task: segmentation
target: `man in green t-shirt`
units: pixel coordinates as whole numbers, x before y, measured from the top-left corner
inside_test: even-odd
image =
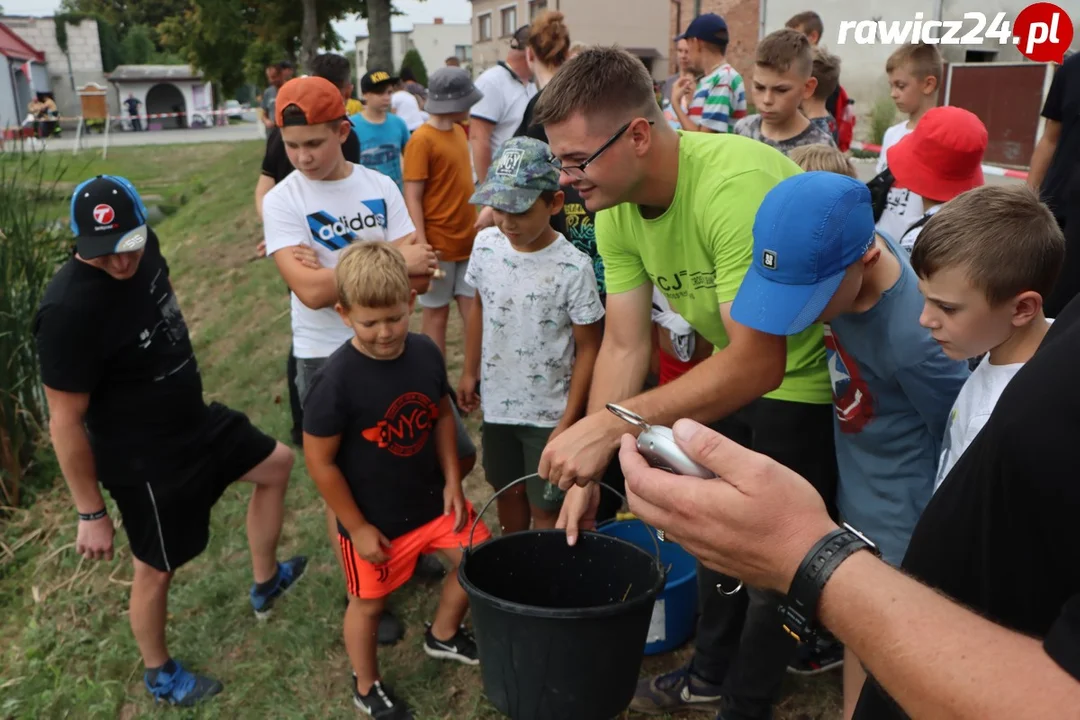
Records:
[[[596,239],[605,267],[607,289],[605,334],[593,376],[587,416],[547,443],[539,468],[540,475],[568,491],[560,521],[571,543],[594,522],[600,490],[595,483],[614,456],[621,436],[636,429],[605,410],[606,403],[617,402],[652,423],[669,426],[684,416],[709,423],[729,437],[775,459],[809,479],[832,508],[836,479],[830,384],[821,326],[787,338],[758,332],[731,320],[730,306],[752,261],[754,216],[768,190],[800,169],[775,149],[741,136],[675,132],[664,120],[653,95],[651,78],[641,62],[623,50],[593,47],[566,64],[550,82],[536,108],[535,121],[544,124],[563,183],[573,185],[596,216]],[[659,714],[689,707],[723,707],[723,720],[769,718],[795,644],[781,627],[777,594],[751,588],[728,595],[739,583],[699,565],[699,618],[693,661],[675,672],[641,681],[632,709]],[[667,385],[642,393],[651,357],[651,300],[654,286],[664,294],[671,306],[717,349],[715,354]]]

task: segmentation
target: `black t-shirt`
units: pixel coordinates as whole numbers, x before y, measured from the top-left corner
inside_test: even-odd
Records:
[[[579,193],[571,186],[562,186],[565,197],[563,211],[552,216],[550,225],[558,232],[562,234],[577,248],[588,255],[592,261],[599,291],[602,297],[606,294],[606,289],[602,259],[597,249],[594,229],[595,213],[588,210]],[[527,136],[548,143],[547,135],[542,125],[533,123],[533,117],[535,108],[542,91],[534,95],[527,105],[521,123],[514,136]]]
[[[1018,372],[1002,394],[986,426],[967,449],[929,503],[914,532],[902,566],[907,573],[997,623],[1024,634],[1044,639],[1045,652],[1080,682],[1080,535],[1077,531],[1076,512],[1080,499],[1075,443],[1080,434],[1080,384],[1076,380],[1076,361],[1080,354],[1080,302],[1073,301],[1056,320],[1035,357]],[[906,717],[874,682],[867,682],[854,717],[860,720]]]
[[[375,360],[359,352],[350,341],[334,352],[313,381],[304,406],[304,432],[319,437],[343,436],[336,460],[350,487],[354,500],[367,521],[392,540],[442,515],[445,481],[438,458],[435,430],[441,399],[450,393],[443,357],[434,342],[424,335],[409,333],[404,352],[394,360]]]
[[[275,183],[279,183],[295,169],[289,160],[281,135],[281,129],[276,127],[269,130],[262,168],[262,174],[274,179]],[[349,162],[360,164],[360,141],[355,131],[351,131],[342,146],[344,156]]]
[[[1060,222],[1065,219],[1071,205],[1078,194],[1075,188],[1070,189],[1070,185],[1080,176],[1076,169],[1080,163],[1080,54],[1069,57],[1056,71],[1042,111],[1042,117],[1060,122],[1061,130],[1056,150],[1042,185],[1041,192],[1043,199],[1050,207]]]
[[[151,229],[138,269],[133,277],[120,281],[72,256],[50,281],[35,319],[35,332],[43,383],[50,388],[71,393],[88,393],[90,398],[86,419],[100,480],[105,486],[168,481],[194,442],[206,416],[201,378],[185,322],[170,282],[168,265],[161,254],[157,237]]]

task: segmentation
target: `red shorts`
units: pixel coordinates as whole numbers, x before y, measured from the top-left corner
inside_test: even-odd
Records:
[[[385,597],[404,584],[412,577],[420,555],[447,549],[462,549],[468,545],[470,531],[475,515],[474,507],[467,501],[466,506],[468,521],[460,532],[454,533],[454,515],[441,515],[432,521],[393,540],[387,554],[390,558],[385,564],[375,565],[362,558],[356,551],[350,539],[339,534],[339,541],[343,554],[348,593],[362,599],[375,599]],[[476,526],[472,543],[479,544],[492,538],[490,532],[481,520]]]
[[[659,367],[658,378],[660,386],[671,382],[680,377],[697,365],[700,361],[690,361],[684,362],[660,349],[659,354]]]

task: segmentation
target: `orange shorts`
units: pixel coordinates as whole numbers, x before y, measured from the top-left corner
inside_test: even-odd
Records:
[[[432,521],[393,540],[388,551],[389,561],[383,564],[376,565],[362,558],[356,551],[350,539],[339,533],[339,541],[343,554],[348,594],[363,599],[375,599],[385,597],[404,584],[412,577],[420,555],[434,552],[438,550],[465,548],[469,542],[469,535],[475,516],[475,511],[471,503],[466,502],[468,520],[460,532],[454,533],[454,515],[441,515]],[[490,532],[481,520],[476,526],[472,542],[477,545],[492,538]]]

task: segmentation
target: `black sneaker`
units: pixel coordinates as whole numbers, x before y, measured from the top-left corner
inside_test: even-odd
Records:
[[[434,658],[457,661],[469,665],[479,665],[478,651],[475,640],[470,633],[462,627],[450,640],[444,642],[436,639],[432,633],[431,624],[427,622],[426,626],[424,650],[426,654]]]
[[[366,695],[361,695],[356,686],[356,679],[354,674],[353,679],[353,698],[355,706],[360,710],[376,720],[414,720],[414,716],[403,702],[399,701],[380,681],[376,681]]]
[[[802,643],[797,647],[795,659],[788,665],[788,672],[796,675],[811,676],[826,672],[842,666],[844,661],[844,646],[834,638],[830,636],[812,639],[808,642]]]

